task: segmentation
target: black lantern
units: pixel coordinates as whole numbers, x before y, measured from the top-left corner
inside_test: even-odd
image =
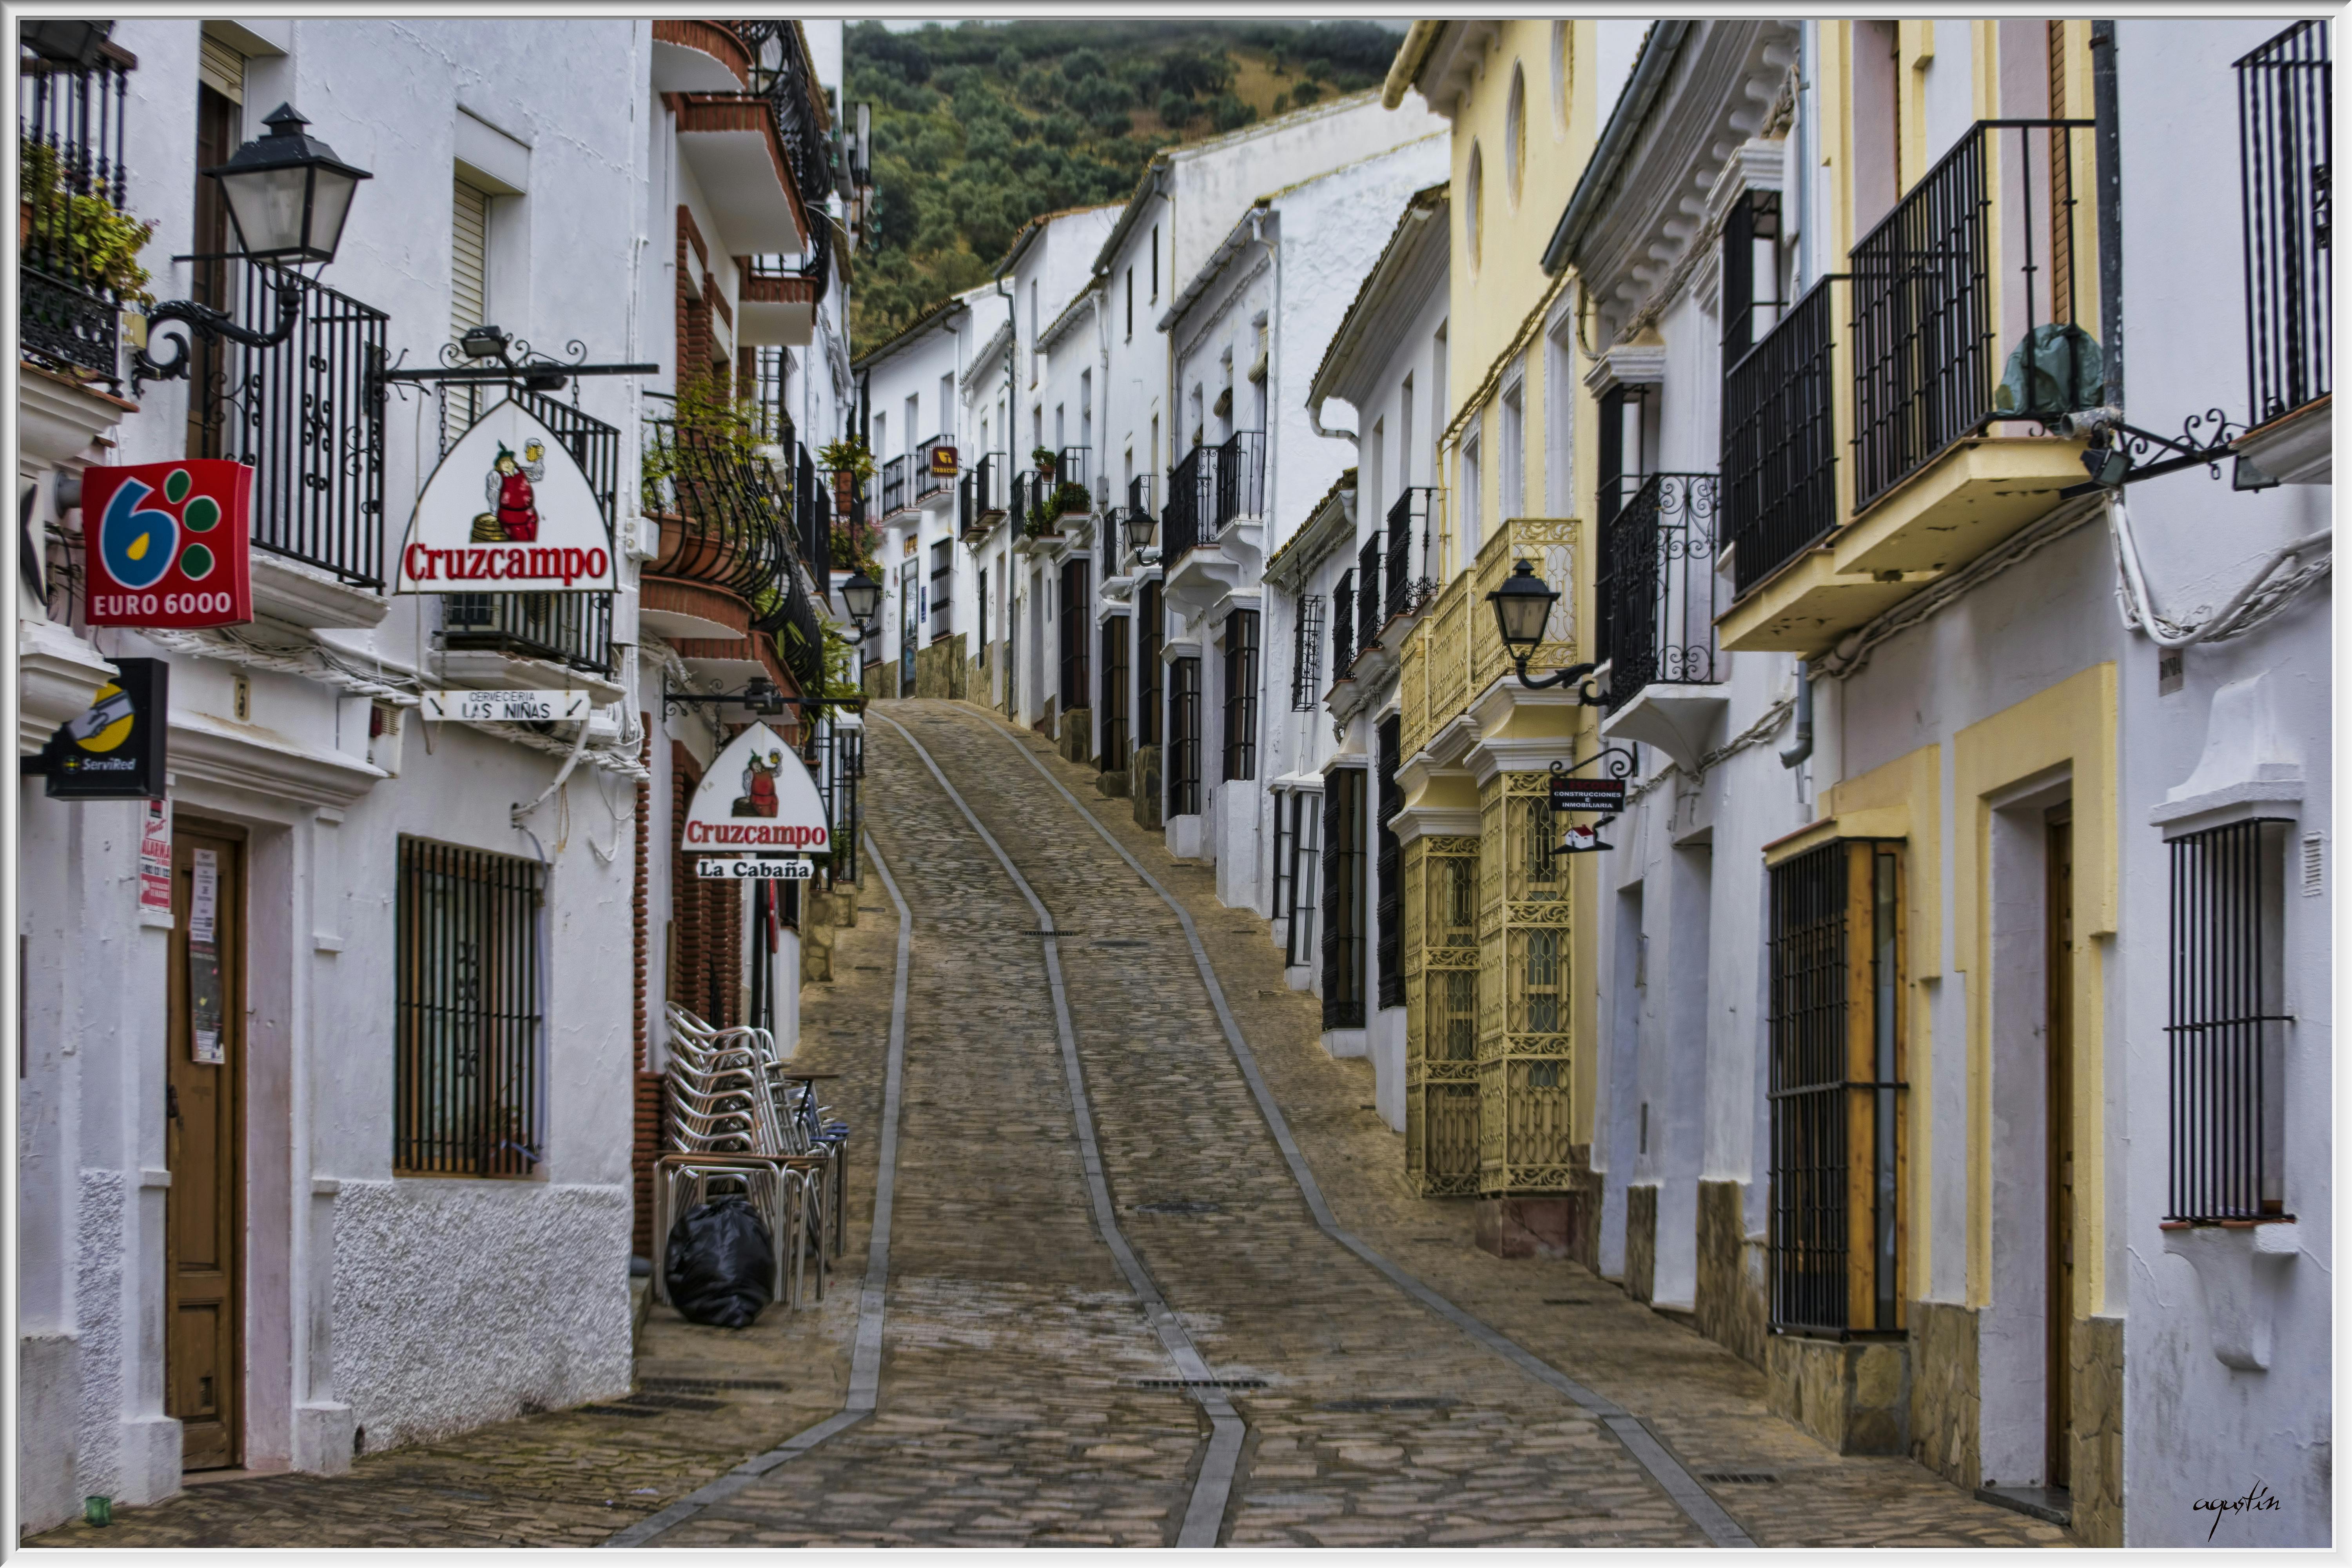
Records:
[[[1514,658],[1523,664],[1535,647],[1542,641],[1550,611],[1560,595],[1536,574],[1531,561],[1519,559],[1507,582],[1486,596],[1494,606],[1501,637]]]
[[[303,132],[309,122],[287,102],[265,118],[270,134],[244,143],[225,164],[201,172],[217,182],[241,250],[252,259],[291,263],[332,261],[358,182],[373,175],[337,159],[331,148]]]
[[[859,570],[842,584],[839,591],[851,620],[862,630],[877,611],[882,591],[880,585]]]
[[[780,716],[786,707],[782,693],[765,676],[754,676],[749,680],[740,695],[740,701],[755,713],[763,716]]]
[[[1158,521],[1149,510],[1139,507],[1129,509],[1126,523],[1129,547],[1139,553],[1150,549],[1156,537]]]
[[[1541,679],[1531,679],[1527,672],[1528,658],[1543,639],[1550,611],[1560,595],[1536,574],[1531,561],[1517,559],[1512,574],[1500,587],[1486,595],[1494,607],[1500,636],[1514,660],[1521,685],[1530,690],[1579,682],[1595,668],[1591,663],[1578,664]]]
[[[459,349],[470,360],[505,357],[510,336],[494,324],[479,324],[469,328],[458,339]]]

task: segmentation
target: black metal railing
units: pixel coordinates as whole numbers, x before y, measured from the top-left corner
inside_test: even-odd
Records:
[[[857,879],[857,836],[861,815],[858,802],[859,784],[864,773],[861,727],[845,727],[835,719],[825,724],[825,737],[830,756],[825,773],[831,851],[825,868],[829,882],[855,882]]]
[[[803,564],[821,591],[830,591],[832,561],[832,496],[806,447],[789,440],[783,449],[793,455],[793,511],[795,542]]]
[[[1074,484],[1087,490],[1091,501],[1095,490],[1089,481],[1090,448],[1084,446],[1062,447],[1057,455],[1055,479],[1057,486]]]
[[[648,574],[707,584],[751,599],[772,600],[781,579],[791,577],[791,499],[779,491],[769,465],[721,433],[702,431],[666,416],[646,420],[642,502],[646,510],[662,521],[659,557],[647,567]]]
[[[2090,121],[2005,120],[1978,121],[1852,252],[1855,474],[1853,506],[1860,511],[1962,438],[1980,434],[1998,419],[2042,420],[2049,410],[1997,407],[1995,387],[2002,373],[2000,346],[2004,331],[2021,331],[2021,342],[2030,340],[2037,321],[2074,321],[2074,268],[2051,266],[2051,236],[2071,232],[2075,202],[2071,171],[2091,162],[2063,144],[2053,159],[2050,132],[2088,132]],[[2002,162],[2000,186],[2017,200],[1996,218],[1988,192],[1996,158]],[[2003,300],[2022,302],[2011,322],[1994,318],[1996,279]],[[2011,156],[2002,157],[2000,132],[2015,132]],[[2063,383],[2076,380],[2064,367],[2047,366]]]
[[[1217,449],[1213,529],[1220,530],[1237,518],[1260,516],[1264,510],[1264,469],[1266,438],[1263,431],[1236,431]]]
[[[1008,464],[1003,453],[988,453],[982,455],[973,469],[975,480],[974,492],[975,521],[992,521],[1006,510],[1007,472]]]
[[[1318,595],[1300,596],[1294,628],[1291,693],[1291,707],[1294,711],[1311,711],[1317,705],[1321,689],[1321,667],[1324,600]]]
[[[1827,534],[1836,525],[1835,438],[1832,407],[1832,279],[1824,278],[1726,372],[1722,407],[1720,544],[1733,552],[1735,594],[1742,594]]]
[[[400,839],[395,919],[395,1041],[393,1107],[393,1170],[405,1173],[486,1177],[527,1175],[541,1161],[545,1103],[538,931],[543,899],[540,862],[402,836]]]
[[[2298,22],[2236,62],[2239,93],[2250,424],[2263,424],[2328,395],[2331,385],[2332,316],[2331,213],[2332,90],[2327,24],[2316,19]]]
[[[799,272],[814,282],[816,300],[823,300],[831,278],[831,223],[824,217],[825,193],[836,184],[835,140],[820,126],[817,104],[825,97],[789,20],[764,19],[725,23],[743,42],[754,66],[753,90],[770,102],[795,185],[812,219],[808,250]]]
[[[128,257],[110,266],[100,259],[108,240],[128,233],[123,147],[129,58],[109,41],[93,65],[52,59],[20,43],[20,348],[26,358],[98,374],[110,383],[119,383],[119,324],[124,298],[135,288]]]
[[[510,594],[507,595],[449,595],[443,600],[443,645],[453,649],[488,648],[547,660],[588,672],[609,675],[614,668],[611,594]],[[587,476],[610,538],[616,527],[620,430],[547,395],[515,389],[507,395],[553,433]]]
[[[1008,510],[1017,530],[1025,535],[1030,531],[1030,519],[1038,503],[1040,478],[1034,470],[1024,470],[1012,476],[1008,490]]]
[[[1377,531],[1360,548],[1356,578],[1357,649],[1359,655],[1377,646],[1385,618],[1385,600],[1381,590],[1381,570],[1385,555],[1381,536]]]
[[[1169,754],[1164,767],[1168,816],[1198,815],[1201,810],[1202,723],[1201,658],[1193,656],[1171,659],[1167,669]]]
[[[1375,883],[1374,911],[1376,1005],[1381,1008],[1402,1007],[1407,1003],[1402,960],[1402,845],[1391,824],[1404,809],[1404,794],[1397,777],[1402,760],[1401,714],[1392,711],[1378,722],[1373,826],[1376,852],[1373,868]]]
[[[2170,1089],[2169,1179],[2166,1218],[2175,1221],[2242,1220],[2282,1216],[2284,1209],[2284,1040],[2290,1018],[2284,1005],[2283,910],[2288,821],[2255,818],[2191,834],[2171,840],[2168,1043]]]
[[[1331,641],[1332,667],[1335,679],[1345,676],[1352,664],[1355,653],[1356,611],[1355,573],[1352,568],[1342,574],[1331,595],[1332,614]]]
[[[919,500],[945,490],[952,481],[952,473],[945,475],[935,472],[933,454],[941,447],[953,448],[954,439],[950,434],[940,434],[922,442],[915,452],[911,479],[915,500]]]
[[[1606,709],[1613,714],[1646,686],[1662,683],[1703,684],[1719,680],[1724,671],[1714,629],[1717,479],[1713,475],[1657,473],[1648,476],[1633,499],[1602,530],[1601,615],[1608,628],[1611,670]]]
[[[239,326],[266,334],[279,323],[281,290],[291,292],[298,310],[288,338],[267,349],[224,343],[198,361],[207,371],[192,379],[191,447],[241,461],[255,469],[251,497],[252,546],[320,568],[350,584],[373,589],[383,586],[383,402],[376,374],[384,364],[388,315],[291,270],[244,258],[203,257],[227,268],[229,313]]]
[[[1171,472],[1168,497],[1161,525],[1161,559],[1164,569],[1172,572],[1184,554],[1202,542],[1206,521],[1212,516],[1215,501],[1218,449],[1206,447],[1191,449]]]
[[[1141,551],[1157,528],[1155,475],[1139,473],[1129,480],[1123,522],[1127,531],[1125,544],[1129,551]]]
[[[1323,986],[1322,1014],[1324,1029],[1360,1028],[1365,1026],[1364,963],[1367,931],[1364,835],[1367,774],[1361,766],[1336,769],[1327,776],[1323,804],[1323,893],[1320,950]]]
[[[824,690],[824,648],[823,625],[817,609],[799,574],[788,571],[783,574],[782,613],[772,617],[777,624],[773,636],[775,649],[802,694],[816,694]],[[801,711],[803,724],[811,721],[808,710]],[[762,625],[769,624],[769,617],[762,617]]]
[[[881,515],[886,518],[906,509],[910,503],[908,477],[909,458],[904,455],[886,460],[881,466],[879,474],[881,503]]]
[[[1430,536],[1433,487],[1409,487],[1401,492],[1386,514],[1385,612],[1390,617],[1417,612],[1434,593],[1434,585],[1426,572]],[[1413,571],[1416,542],[1423,571]]]

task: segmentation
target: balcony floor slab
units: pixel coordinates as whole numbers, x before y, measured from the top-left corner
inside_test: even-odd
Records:
[[[1830,550],[1823,547],[1809,552],[1737,603],[1717,620],[1719,645],[1726,652],[1783,652],[1811,658],[1828,649],[1846,632],[1859,628],[1940,574],[1933,572],[1901,573],[1887,579],[1837,572]]]
[[[2062,489],[2085,481],[2080,457],[2087,443],[2082,439],[1992,437],[1963,440],[1880,499],[1831,542],[1833,563],[1839,574],[1940,572],[1964,564],[2042,516],[2059,503]]]
[[[1719,716],[1728,705],[1730,688],[1725,684],[1685,684],[1654,682],[1643,688],[1618,710],[1601,719],[1601,733],[1612,740],[1637,742],[1655,747],[1688,773],[1706,752]]]

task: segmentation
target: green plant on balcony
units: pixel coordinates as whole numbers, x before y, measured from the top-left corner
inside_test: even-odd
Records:
[[[1034,468],[1041,479],[1050,479],[1056,474],[1058,464],[1058,456],[1055,450],[1041,446],[1033,449],[1031,454]]]
[[[1091,509],[1091,497],[1085,485],[1074,480],[1066,480],[1049,489],[1040,487],[1040,499],[1033,505],[1025,521],[1024,534],[1033,539],[1059,531],[1060,520],[1066,516],[1084,513]]]
[[[756,460],[758,447],[773,435],[760,407],[751,398],[733,396],[721,378],[708,374],[681,384],[674,402],[673,439],[650,441],[641,457],[641,510],[650,516],[666,513],[682,468],[680,449],[689,447],[719,455],[730,461],[747,464]]]
[[[56,148],[30,138],[20,138],[20,240],[35,257],[36,267],[94,290],[111,290],[125,301],[149,307],[154,299],[145,287],[151,275],[136,259],[153,234],[155,224],[138,220],[120,211],[103,195],[73,193]]]

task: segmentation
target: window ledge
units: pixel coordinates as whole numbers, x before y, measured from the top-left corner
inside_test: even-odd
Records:
[[[2302,1251],[2299,1228],[2293,1219],[2262,1223],[2167,1226],[2161,1230],[2164,1252],[2188,1260],[2197,1276],[2208,1315],[2213,1353],[2224,1364],[2236,1370],[2264,1371],[2271,1363],[2273,1318],[2287,1284],[2288,1267]]]

